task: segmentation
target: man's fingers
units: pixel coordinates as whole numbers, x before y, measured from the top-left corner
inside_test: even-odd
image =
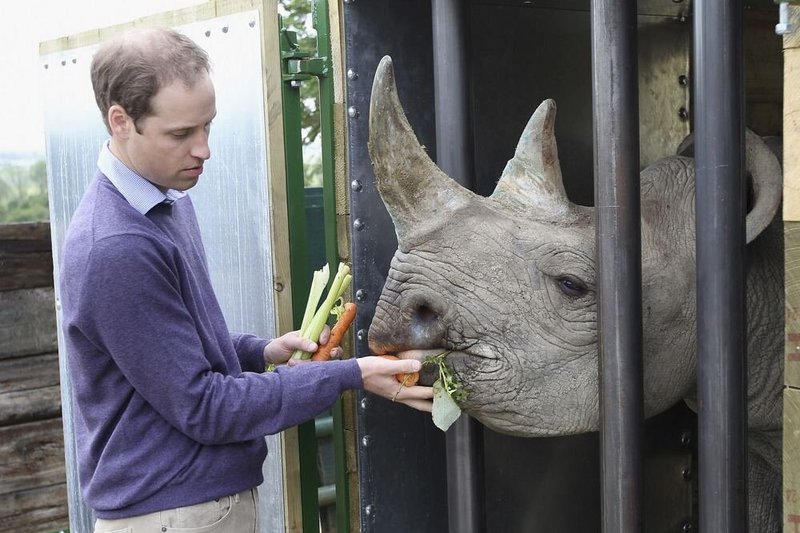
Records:
[[[432,401],[427,400],[408,399],[410,400],[404,400],[400,402],[408,406],[423,412],[432,412]]]

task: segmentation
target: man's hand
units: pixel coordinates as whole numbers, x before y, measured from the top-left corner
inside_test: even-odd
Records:
[[[265,348],[263,355],[266,364],[282,364],[287,362],[295,350],[301,350],[312,353],[317,350],[318,344],[302,338],[299,331],[292,331],[272,340]],[[320,336],[320,344],[325,344],[330,336],[330,327],[326,325],[323,330]],[[343,352],[342,347],[337,347],[332,350],[331,354],[332,358],[337,359],[342,356]]]
[[[358,362],[361,370],[364,387],[368,391],[393,401],[401,403],[422,411],[432,412],[433,387],[421,386],[404,386],[395,378],[395,374],[401,374],[417,372],[421,369],[422,364],[419,360],[410,359],[392,360],[374,356],[358,357]]]

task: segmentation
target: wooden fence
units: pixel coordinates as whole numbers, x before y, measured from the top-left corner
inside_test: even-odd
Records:
[[[56,318],[53,288],[53,267],[49,223],[0,225],[0,533],[41,533],[68,528],[67,494],[59,380]]]

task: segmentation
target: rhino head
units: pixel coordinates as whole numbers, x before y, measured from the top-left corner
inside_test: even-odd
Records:
[[[415,349],[447,349],[447,359],[468,394],[461,407],[488,427],[503,433],[521,436],[566,435],[598,430],[599,422],[595,209],[574,204],[565,195],[554,132],[556,105],[551,99],[543,102],[533,114],[491,197],[478,196],[458,184],[437,167],[415,137],[399,102],[390,58],[385,57],[378,66],[371,95],[369,150],[373,163],[376,185],[395,227],[398,245],[369,330],[369,348],[379,354]],[[695,310],[694,172],[692,159],[673,155],[656,163],[641,173],[643,321],[644,343],[644,395],[646,416],[657,414],[691,394],[695,386],[696,355]],[[771,168],[772,183],[754,183],[756,201],[747,218],[748,241],[754,239],[772,220],[780,202],[780,169]]]

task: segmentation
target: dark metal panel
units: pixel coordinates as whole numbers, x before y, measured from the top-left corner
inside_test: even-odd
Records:
[[[600,485],[599,434],[594,433],[565,437],[539,438],[517,438],[485,430],[486,500],[486,531],[516,533],[598,533],[600,529]],[[696,416],[686,405],[680,404],[667,411],[646,421],[644,442],[646,482],[645,513],[647,518],[646,531],[650,533],[674,533],[694,531],[694,477]]]
[[[746,477],[746,385],[745,358],[746,342],[745,311],[745,205],[743,103],[742,0],[701,0],[695,2],[694,53],[697,271],[699,443],[699,460],[700,531],[741,533],[747,530]]]
[[[644,522],[642,457],[643,390],[641,276],[641,229],[639,171],[639,144],[636,0],[592,0],[591,11],[595,184],[598,310],[598,342],[600,369],[602,530],[607,533],[637,533],[643,531]]]
[[[394,61],[397,85],[406,113],[420,141],[432,154],[435,141],[430,0],[383,0],[379,2],[347,1],[343,3],[348,122],[348,166],[351,183],[350,200],[352,235],[353,288],[359,307],[356,323],[356,356],[369,355],[367,332],[397,244],[392,223],[373,184],[374,177],[367,149],[369,98],[375,69],[383,55],[391,55]],[[363,392],[358,400],[358,466],[361,515],[361,531],[380,533],[399,531],[440,533],[447,530],[445,451],[445,434],[433,426],[430,415],[395,405],[384,399]]]

